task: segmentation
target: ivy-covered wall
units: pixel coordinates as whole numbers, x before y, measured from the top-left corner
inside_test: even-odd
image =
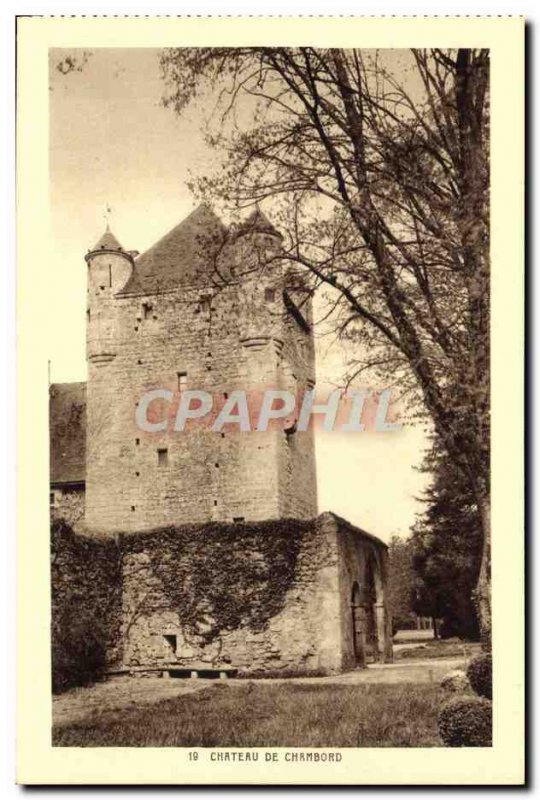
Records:
[[[73,531],[83,533],[84,529],[85,499],[85,495],[84,488],[63,488],[55,487],[50,491],[54,496],[54,502],[51,506],[50,511],[52,521],[59,520],[63,520],[69,524]]]
[[[81,674],[91,672],[87,665],[96,662],[95,673],[118,666],[136,672],[148,670],[233,668],[241,674],[270,674],[330,673],[354,666],[350,593],[352,583],[364,581],[364,565],[371,552],[382,565],[386,548],[380,543],[329,512],[313,520],[288,519],[246,523],[213,522],[118,535],[116,541],[109,538],[92,539],[74,534],[67,524],[57,520],[52,528],[53,657],[59,674],[70,659],[82,659]],[[391,644],[381,640],[381,654],[391,658]],[[384,605],[384,588],[381,584],[379,603]],[[386,636],[383,616],[381,635]]]
[[[279,520],[256,523],[211,523],[197,526],[171,527],[148,533],[124,535],[121,540],[123,559],[124,663],[128,667],[177,665],[185,668],[231,666],[242,672],[305,672],[332,671],[340,669],[340,636],[336,532],[320,518],[314,521]]]
[[[90,538],[76,534],[64,519],[54,519],[51,528],[51,633],[53,690],[61,691],[72,686],[91,682],[122,660],[121,647],[122,604],[121,561],[118,548],[114,541]]]

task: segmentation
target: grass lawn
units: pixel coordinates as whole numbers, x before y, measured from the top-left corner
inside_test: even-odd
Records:
[[[97,710],[83,722],[73,723],[52,729],[54,746],[91,747],[123,746],[162,747],[416,747],[441,746],[437,728],[437,714],[442,692],[437,685],[316,685],[275,683],[231,682],[210,687],[195,694],[179,696],[144,707],[129,707],[101,713]]]

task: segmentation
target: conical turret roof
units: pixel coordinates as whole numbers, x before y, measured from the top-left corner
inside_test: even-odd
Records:
[[[99,240],[97,244],[92,248],[91,252],[102,250],[118,250],[123,251],[123,248],[109,228],[109,226],[107,226],[106,230]]]
[[[281,233],[275,228],[263,212],[257,207],[241,225],[237,228],[237,236],[241,236],[250,233],[262,233],[276,236],[280,238],[283,238]]]

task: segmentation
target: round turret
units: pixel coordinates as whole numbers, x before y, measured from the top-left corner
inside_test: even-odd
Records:
[[[124,287],[131,276],[133,269],[133,257],[130,252],[125,251],[107,225],[106,231],[96,245],[84,256],[88,266],[87,283],[87,358],[94,363],[106,363],[113,358],[116,351],[115,341],[118,325],[117,317],[118,313],[116,296]]]
[[[95,288],[99,287],[98,291],[108,291],[113,294],[123,289],[133,270],[133,258],[132,251],[125,251],[107,225],[106,231],[96,245],[87,253],[85,257],[91,272],[88,279],[88,286],[92,284]]]
[[[237,228],[236,235],[237,239],[248,234],[255,235],[260,235],[277,238],[281,241],[283,239],[282,235],[272,224],[262,212],[257,207],[246,220]]]

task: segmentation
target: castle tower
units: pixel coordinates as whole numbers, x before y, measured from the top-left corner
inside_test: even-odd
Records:
[[[124,287],[133,270],[133,260],[131,255],[125,251],[107,226],[106,231],[93,249],[89,251],[85,257],[88,266],[87,279],[87,358],[90,363],[95,364],[113,357],[117,346],[115,342],[117,318],[115,299],[116,293]]]
[[[121,347],[116,293],[125,285],[133,270],[133,258],[123,248],[108,227],[96,245],[84,256],[87,263],[87,367],[88,371],[87,392],[86,513],[86,523],[92,528],[101,526],[104,510],[112,501],[106,482],[114,479],[118,454],[118,408],[115,395],[115,360]]]
[[[281,427],[243,432],[228,424],[219,433],[210,430],[208,425],[187,425],[184,431],[174,431],[175,415],[182,392],[189,388],[208,391],[219,410],[235,390],[245,390],[250,398],[266,388],[282,388],[302,392],[314,384],[314,352],[309,298],[298,283],[292,285],[281,254],[282,237],[258,209],[236,230],[228,230],[207,206],[200,207],[141,256],[133,260],[108,230],[88,256],[88,402],[86,523],[91,530],[105,534],[143,531],[160,526],[218,520],[258,520],[287,517],[308,518],[317,514],[314,448],[311,432],[295,432],[293,418],[286,432]],[[139,429],[134,414],[140,399],[151,389],[168,389],[173,399],[153,401],[151,417],[165,424],[163,429],[150,432]]]

